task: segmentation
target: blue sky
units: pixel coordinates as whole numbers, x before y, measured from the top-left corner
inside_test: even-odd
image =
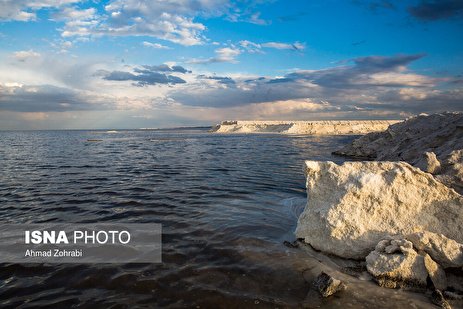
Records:
[[[120,128],[165,127],[212,124],[227,119],[369,119],[402,118],[419,113],[463,109],[463,1],[450,0],[432,1],[389,1],[385,0],[319,1],[301,0],[285,1],[176,0],[154,1],[131,0],[93,1],[63,0],[0,0],[0,129]]]

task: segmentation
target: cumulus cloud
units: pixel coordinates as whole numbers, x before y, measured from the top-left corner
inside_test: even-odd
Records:
[[[73,20],[84,20],[95,19],[97,12],[96,8],[81,9],[74,7],[66,7],[58,11],[53,14],[53,19],[58,20],[70,21]]]
[[[37,19],[36,12],[39,10],[45,8],[56,8],[68,4],[79,2],[79,0],[33,0],[29,1],[25,0],[2,0],[1,3],[0,17],[0,21],[28,21]]]
[[[202,44],[206,41],[203,33],[206,29],[205,25],[200,22],[196,21],[197,17],[208,17],[227,16],[228,20],[247,22],[262,25],[271,23],[260,17],[260,12],[255,10],[256,3],[249,1],[239,2],[244,5],[245,9],[240,8],[237,3],[229,0],[172,0],[168,1],[160,0],[111,0],[99,11],[94,8],[85,8],[73,7],[69,5],[81,2],[77,0],[2,0],[2,9],[0,13],[0,20],[7,21],[15,20],[24,21],[36,20],[36,11],[46,8],[57,10],[50,15],[52,20],[64,22],[64,26],[59,28],[62,36],[67,39],[75,38],[84,39],[106,35],[111,36],[149,36],[187,46]],[[150,47],[157,48],[166,48],[158,43],[151,43]]]
[[[19,61],[24,62],[28,60],[29,59],[39,58],[41,56],[40,53],[36,52],[32,50],[28,50],[26,51],[18,51],[13,53],[14,58]]]
[[[171,49],[170,47],[157,43],[153,43],[145,41],[141,43],[143,44],[142,45],[146,47],[150,47],[156,49]]]
[[[215,63],[226,62],[235,63],[237,62],[236,57],[241,54],[241,50],[240,49],[235,47],[236,46],[230,46],[232,47],[228,47],[220,48],[215,50],[216,56],[214,57],[203,59],[193,59],[188,61],[188,63],[193,64],[206,64]]]
[[[193,21],[198,15],[215,16],[223,15],[230,7],[228,0],[211,1],[207,0],[174,0],[170,1],[152,0],[112,0],[104,8],[104,15],[91,12],[84,13],[89,10],[70,9],[57,15],[66,20],[65,26],[62,32],[62,37],[82,37],[108,35],[113,36],[149,36],[188,46],[202,44],[204,40],[202,33],[206,28],[202,23]],[[150,47],[162,47],[154,43]]]
[[[170,85],[187,83],[185,80],[175,75],[167,74],[164,72],[172,72],[187,73],[188,71],[184,68],[180,66],[173,66],[171,67],[166,65],[154,66],[145,65],[140,68],[134,68],[133,72],[121,71],[114,71],[108,72],[104,71],[100,71],[99,74],[103,75],[103,79],[110,81],[133,81],[135,86],[143,86],[161,84],[166,84]]]
[[[53,14],[53,19],[58,21],[62,21],[65,23],[63,28],[61,30],[61,36],[66,39],[75,37],[82,38],[86,38],[90,36],[96,36],[101,35],[98,30],[103,20],[102,16],[98,14],[97,10],[94,8],[82,9],[75,7],[67,7]]]
[[[431,21],[460,16],[458,17],[463,17],[463,1],[459,0],[421,0],[417,5],[409,7],[408,10],[410,14],[418,19],[425,21]]]

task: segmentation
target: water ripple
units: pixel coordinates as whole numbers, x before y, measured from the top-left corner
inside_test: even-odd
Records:
[[[0,268],[0,304],[2,308],[78,307],[82,308],[179,307],[242,308],[257,305],[264,307],[298,307],[305,296],[308,288],[301,275],[301,264],[310,262],[306,257],[298,259],[282,244],[283,240],[293,240],[296,221],[305,204],[303,160],[320,158],[338,161],[329,154],[352,137],[329,137],[265,135],[215,135],[204,132],[146,131],[120,131],[116,134],[109,134],[104,131],[38,131],[34,132],[0,132],[0,157],[2,169],[0,176],[0,220],[11,223],[65,222],[155,222],[163,224],[163,264],[95,265],[27,265],[3,264]]]

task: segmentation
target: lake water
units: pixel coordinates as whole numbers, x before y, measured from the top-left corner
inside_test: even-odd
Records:
[[[293,241],[297,218],[306,203],[305,181],[302,169],[303,161],[309,159],[331,160],[342,162],[344,158],[334,157],[330,153],[354,138],[343,136],[320,137],[310,136],[258,135],[215,135],[203,130],[141,130],[110,133],[103,131],[56,131],[0,132],[0,219],[2,223],[32,223],[55,222],[84,223],[100,222],[161,223],[163,228],[163,264],[98,264],[94,265],[0,264],[0,307],[5,308],[35,308],[40,307],[75,308],[148,308],[166,306],[176,308],[277,308],[311,306],[330,308],[368,308],[375,305],[384,308],[422,308],[429,305],[420,294],[378,288],[370,281],[347,276],[348,290],[325,300],[305,298],[311,287],[306,281],[327,267],[338,272],[341,263],[306,250],[289,248],[283,245],[284,240]]]

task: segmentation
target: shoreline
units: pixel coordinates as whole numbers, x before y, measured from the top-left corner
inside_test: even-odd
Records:
[[[373,132],[356,139],[332,154],[366,161],[346,161],[340,165],[330,161],[305,161],[304,171],[306,176],[307,204],[298,221],[295,233],[299,240],[324,254],[337,256],[342,259],[355,259],[364,265],[371,279],[381,287],[406,289],[413,288],[426,294],[433,303],[443,308],[463,305],[463,136],[463,113],[447,112],[433,115],[422,114],[392,125],[382,132]]]
[[[215,126],[209,131],[213,133],[234,134],[274,133],[278,134],[303,135],[360,135],[375,132],[385,131],[391,125],[401,122],[403,120],[330,120],[308,121],[247,121],[236,120],[232,121],[225,121]]]

